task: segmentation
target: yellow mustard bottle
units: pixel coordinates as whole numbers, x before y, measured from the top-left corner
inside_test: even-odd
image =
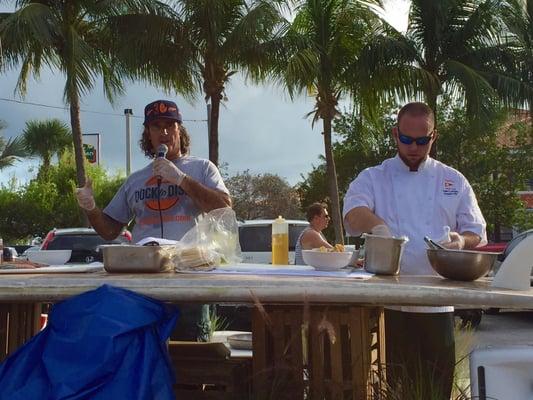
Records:
[[[289,261],[288,259],[289,247],[288,222],[279,215],[272,223],[272,265],[288,265]]]

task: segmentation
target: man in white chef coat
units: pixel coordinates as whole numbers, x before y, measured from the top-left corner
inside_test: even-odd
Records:
[[[427,258],[424,236],[443,240],[443,246],[453,249],[471,249],[486,243],[486,224],[470,185],[462,173],[428,156],[431,146],[437,138],[434,113],[425,103],[413,102],[402,107],[397,116],[397,125],[391,130],[397,146],[397,155],[376,166],[365,169],[352,181],[344,199],[343,216],[346,230],[351,235],[357,236],[364,232],[387,236],[405,236],[409,238],[402,257],[400,273],[404,275],[436,275]],[[453,307],[390,306],[385,311],[386,340],[388,373],[393,384],[403,379],[402,387],[407,388],[412,383],[426,383],[428,393],[438,393],[440,398],[449,400],[453,381],[455,354]],[[442,238],[446,225],[452,229],[448,237]],[[426,378],[419,376],[422,370]],[[424,398],[436,398],[428,394]]]

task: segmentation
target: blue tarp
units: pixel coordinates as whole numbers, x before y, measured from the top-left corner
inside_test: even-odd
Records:
[[[127,290],[105,285],[95,290],[83,293],[55,305],[49,317],[47,327],[0,364],[0,399],[19,400],[80,400],[91,399],[166,400],[174,399],[172,388],[174,377],[165,343],[170,335],[178,316],[178,310],[174,307]]]

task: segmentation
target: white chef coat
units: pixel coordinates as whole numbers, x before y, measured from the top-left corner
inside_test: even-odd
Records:
[[[422,162],[417,171],[410,171],[408,166],[397,156],[386,160],[380,165],[363,170],[350,185],[344,199],[343,219],[352,208],[366,206],[385,222],[394,236],[406,236],[410,239],[406,245],[402,256],[400,273],[410,275],[437,275],[428,261],[424,236],[439,239],[442,235],[444,226],[449,226],[451,230],[461,233],[467,231],[475,233],[481,237],[481,245],[486,244],[486,224],[478,205],[474,192],[465,177],[458,171],[438,161],[428,157],[426,161]],[[440,312],[454,310],[450,307],[401,307],[402,311],[406,310],[420,312]],[[356,236],[362,233],[353,230],[345,223],[347,233]]]

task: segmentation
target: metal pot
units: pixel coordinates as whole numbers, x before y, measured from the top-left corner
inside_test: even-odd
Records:
[[[483,252],[467,250],[433,249],[427,249],[427,254],[430,264],[437,273],[446,278],[454,280],[467,281],[472,281],[484,276],[487,274],[493,265],[499,253]]]
[[[378,235],[365,234],[365,257],[364,266],[365,270],[371,273],[386,275],[395,275],[399,274],[402,252],[403,254],[404,244],[408,242],[408,238],[404,237],[400,238],[377,236]]]

